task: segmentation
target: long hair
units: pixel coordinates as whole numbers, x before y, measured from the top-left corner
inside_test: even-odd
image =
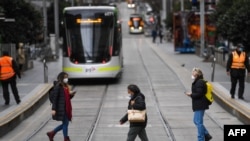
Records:
[[[65,75],[69,75],[68,74],[64,72],[60,72],[57,77],[58,83],[59,83],[63,84],[63,80]]]
[[[138,86],[133,84],[130,84],[130,86],[129,84],[127,88],[135,94],[141,93],[140,92],[140,90]]]

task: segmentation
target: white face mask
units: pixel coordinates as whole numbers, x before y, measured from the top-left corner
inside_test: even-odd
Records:
[[[196,78],[192,75],[191,74],[191,79],[194,80]]]
[[[68,78],[64,78],[63,81],[65,84],[68,83]]]

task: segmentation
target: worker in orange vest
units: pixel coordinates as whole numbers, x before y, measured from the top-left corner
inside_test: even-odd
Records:
[[[248,56],[243,50],[243,46],[240,44],[239,43],[236,47],[236,50],[232,52],[229,56],[227,63],[227,76],[228,74],[231,78],[231,87],[230,91],[231,97],[233,100],[235,97],[235,91],[237,83],[237,81],[239,81],[238,98],[244,100],[243,94],[244,92],[245,83],[246,69],[248,72],[248,76],[250,73],[250,68],[249,63]]]
[[[3,51],[2,56],[0,59],[0,79],[2,86],[3,92],[3,96],[5,101],[5,105],[9,105],[10,99],[8,87],[9,83],[10,84],[13,94],[17,104],[19,104],[21,101],[19,96],[18,91],[16,84],[16,74],[20,79],[21,77],[16,61],[11,57],[10,57],[8,52],[7,51]]]

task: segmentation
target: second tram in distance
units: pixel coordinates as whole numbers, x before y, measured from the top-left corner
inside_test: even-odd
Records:
[[[119,78],[122,72],[123,63],[122,40],[122,33],[121,24],[119,21],[119,12],[116,6],[112,5],[92,5],[90,6],[86,6],[66,7],[64,10],[64,23],[65,32],[63,50],[63,71],[69,74],[69,79],[88,78]]]

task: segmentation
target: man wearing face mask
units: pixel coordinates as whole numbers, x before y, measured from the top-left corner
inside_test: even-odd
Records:
[[[50,141],[53,141],[53,139],[56,133],[61,130],[63,131],[64,141],[70,141],[70,139],[68,135],[68,125],[70,120],[71,122],[72,118],[72,110],[71,99],[74,96],[75,92],[72,92],[68,83],[68,74],[64,72],[60,72],[62,73],[59,73],[57,78],[58,80],[55,85],[54,88],[54,95],[52,101],[52,112],[51,112],[53,120],[61,121],[63,123],[59,125],[51,131],[49,132],[47,132],[47,137],[48,135]]]
[[[237,44],[236,49],[236,50],[232,52],[229,56],[227,63],[227,68],[226,66],[227,72],[227,76],[228,74],[231,78],[231,87],[230,91],[231,97],[233,100],[235,97],[235,91],[237,83],[239,80],[238,97],[238,98],[244,100],[243,93],[244,95],[245,80],[246,68],[248,72],[248,76],[250,74],[250,70],[248,57],[246,53],[243,51],[243,47],[241,44]]]

